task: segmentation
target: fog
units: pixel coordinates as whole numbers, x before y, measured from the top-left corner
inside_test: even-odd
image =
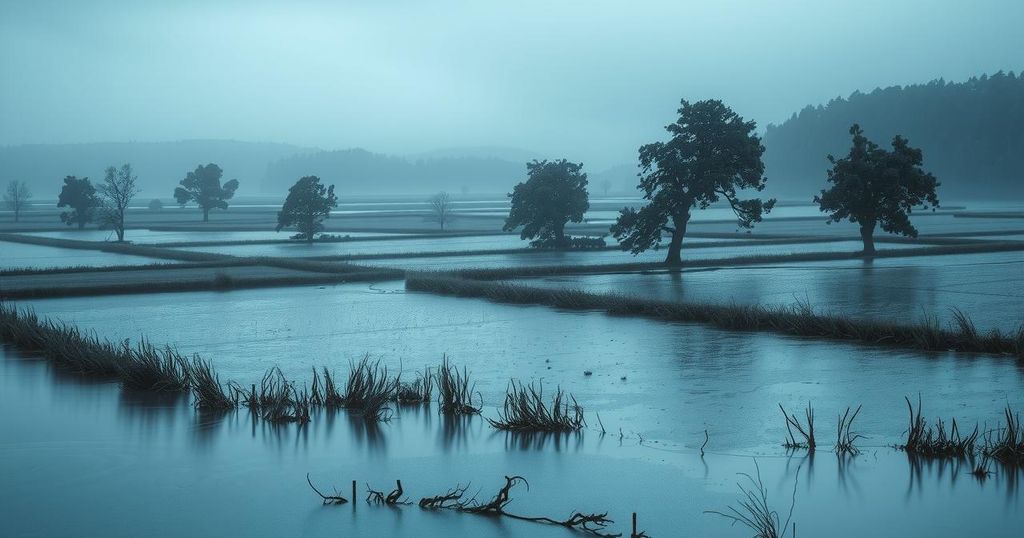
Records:
[[[721,98],[742,115],[763,125],[784,120],[803,107],[858,90],[937,79],[963,79],[981,73],[1020,68],[1020,51],[1024,49],[1024,3],[1016,1],[696,2],[601,2],[554,6],[549,2],[482,3],[476,2],[129,2],[113,1],[4,2],[0,8],[0,144],[227,139],[284,143],[328,149],[362,147],[374,151],[405,155],[458,146],[502,146],[582,161],[595,168],[634,162],[638,145],[662,137],[661,127],[672,120],[679,99]]]

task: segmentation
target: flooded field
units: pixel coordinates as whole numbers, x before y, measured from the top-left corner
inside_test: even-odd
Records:
[[[578,435],[526,436],[496,432],[480,418],[447,419],[432,408],[400,408],[392,421],[374,427],[347,413],[319,412],[306,427],[268,425],[241,411],[221,417],[197,413],[186,401],[123,390],[115,384],[88,382],[0,347],[0,422],[3,426],[0,505],[20,517],[0,520],[1,533],[60,535],[72,524],[78,533],[129,536],[183,532],[201,526],[204,533],[332,535],[372,531],[391,536],[572,536],[558,527],[406,507],[391,509],[361,503],[366,484],[386,491],[399,478],[412,501],[466,483],[485,500],[503,483],[503,475],[523,474],[531,485],[513,490],[513,513],[565,517],[572,511],[611,511],[615,532],[628,531],[629,512],[639,512],[640,527],[653,535],[749,536],[706,510],[721,510],[739,499],[738,473],[753,473],[755,458],[774,508],[786,512],[795,487],[793,518],[804,535],[840,536],[983,533],[988,536],[1013,536],[1023,522],[1018,475],[998,473],[982,483],[971,477],[969,463],[913,461],[888,446],[900,441],[907,423],[903,395],[923,395],[927,417],[957,418],[962,424],[995,420],[1002,405],[1024,406],[1024,370],[1011,359],[904,353],[755,334],[722,332],[700,327],[405,293],[395,284],[37,301],[25,304],[111,338],[147,336],[211,358],[223,377],[251,383],[273,364],[292,377],[307,380],[309,367],[324,363],[344,372],[346,360],[368,352],[411,371],[437,362],[442,352],[469,369],[484,400],[484,416],[493,416],[508,377],[542,380],[573,392],[585,407],[589,427]],[[780,445],[785,433],[777,403],[796,409],[812,400],[825,433],[834,425],[833,416],[848,405],[865,405],[856,429],[865,435],[859,457],[788,455]],[[322,490],[336,487],[347,497],[351,479],[359,480],[359,503],[325,508],[305,482],[306,472]],[[209,505],[233,517],[209,520]],[[703,459],[698,453],[707,429],[710,439]],[[64,505],[58,521],[46,507]],[[596,412],[609,432],[600,435]]]
[[[174,263],[174,260],[161,259],[117,253],[104,252],[96,250],[85,250],[54,247],[10,242],[0,242],[0,269],[50,268],[55,267],[86,266],[146,265],[156,263]]]
[[[1024,252],[942,256],[940,264],[930,257],[883,258],[870,261],[854,260],[686,269],[681,271],[560,276],[525,280],[526,285],[556,287],[604,293],[620,293],[657,299],[724,304],[772,304],[791,305],[797,302],[808,303],[817,309],[867,319],[890,319],[904,322],[919,321],[930,315],[944,325],[952,321],[954,309],[963,310],[982,330],[997,328],[1013,332],[1024,323]]]
[[[287,240],[294,233],[285,231],[277,232],[272,230],[262,231],[166,231],[143,229],[131,229],[126,232],[126,239],[138,244],[156,244],[178,242],[209,242],[232,241],[272,240]],[[116,235],[111,231],[89,229],[85,230],[50,231],[44,232],[28,232],[27,235],[64,239],[91,241],[116,241]],[[376,233],[343,232],[336,235],[355,237],[375,237],[393,236],[402,234]]]

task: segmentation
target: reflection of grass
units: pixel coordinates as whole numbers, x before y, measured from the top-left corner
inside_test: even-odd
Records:
[[[1013,335],[994,330],[986,334],[967,331],[963,327],[943,329],[932,323],[909,325],[859,319],[815,312],[806,304],[772,306],[758,305],[724,305],[663,301],[610,294],[600,294],[574,290],[554,289],[466,279],[445,274],[411,273],[406,277],[406,289],[414,291],[424,291],[462,297],[479,297],[498,302],[518,304],[536,304],[571,310],[602,310],[610,314],[645,317],[669,321],[706,323],[719,328],[731,330],[763,330],[798,336],[854,341],[868,344],[936,351],[957,351],[1024,355],[1024,326]]]
[[[578,431],[586,425],[583,415],[583,409],[571,394],[566,394],[559,387],[556,391],[549,407],[543,397],[543,388],[511,381],[507,390],[503,409],[499,411],[499,419],[487,421],[496,428],[502,430],[540,432],[553,432]]]

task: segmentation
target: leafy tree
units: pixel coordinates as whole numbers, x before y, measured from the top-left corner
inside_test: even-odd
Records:
[[[78,229],[83,229],[85,225],[93,220],[96,211],[102,204],[95,188],[88,178],[79,178],[69,175],[64,178],[64,184],[60,192],[57,207],[69,207],[71,211],[65,211],[60,214],[61,221],[69,226],[77,225]]]
[[[9,181],[9,183],[4,195],[4,199],[7,203],[14,213],[14,221],[18,223],[21,213],[27,205],[29,200],[32,196],[31,192],[27,185],[24,181],[16,180]]]
[[[565,237],[564,228],[567,222],[581,222],[584,214],[589,208],[586,173],[582,172],[582,163],[572,163],[564,159],[556,161],[534,161],[527,163],[528,179],[516,185],[512,193],[508,195],[511,199],[511,211],[503,227],[506,232],[522,226],[521,239],[535,239],[530,245],[541,247],[565,247],[571,242]]]
[[[641,172],[638,189],[642,190],[648,203],[638,210],[630,207],[624,208],[611,230],[623,249],[635,254],[660,247],[663,232],[671,235],[665,264],[680,265],[682,243],[693,208],[705,209],[722,199],[726,200],[737,217],[739,226],[750,228],[773,208],[775,199],[764,202],[760,199],[738,200],[737,189],[751,188],[760,191],[765,188],[764,167],[761,158],[764,148],[755,132],[756,122],[747,122],[719,100],[708,100],[692,103],[682,100],[678,120],[665,128],[673,137],[667,142],[657,142],[642,146],[639,150]]]
[[[441,192],[431,197],[429,202],[431,212],[430,221],[439,223],[443,232],[447,223],[448,224],[454,219],[453,210],[453,203],[450,195],[446,192]]]
[[[316,176],[307,176],[300,179],[289,189],[289,193],[278,216],[277,231],[290,226],[296,227],[306,240],[311,243],[316,233],[322,230],[322,220],[329,217],[331,209],[337,207],[337,198],[334,193],[334,185],[325,186],[320,183],[320,178]]]
[[[104,203],[100,215],[100,221],[101,227],[115,229],[119,242],[124,241],[125,229],[125,213],[130,202],[139,191],[137,184],[137,177],[133,173],[132,165],[125,163],[120,169],[110,166],[105,171],[104,181],[96,187]]]
[[[873,234],[877,224],[886,232],[916,237],[918,232],[909,219],[913,207],[936,208],[939,204],[935,189],[940,185],[932,174],[923,171],[920,166],[924,162],[921,150],[910,147],[906,139],[898,135],[892,139],[892,152],[879,147],[865,137],[859,125],[855,124],[848,130],[853,139],[851,149],[846,157],[839,159],[827,156],[833,168],[828,171],[828,182],[833,185],[813,198],[823,212],[828,213],[828,223],[846,220],[859,224],[865,253],[875,253]]]
[[[155,198],[150,201],[148,205],[148,209],[154,211],[158,211],[163,209],[163,203],[159,198]]]
[[[204,166],[200,165],[193,171],[188,173],[174,192],[175,200],[182,206],[193,200],[203,212],[203,221],[207,223],[210,210],[215,208],[227,209],[228,205],[227,200],[232,198],[239,185],[238,179],[233,179],[221,185],[222,169],[215,164],[211,163]]]

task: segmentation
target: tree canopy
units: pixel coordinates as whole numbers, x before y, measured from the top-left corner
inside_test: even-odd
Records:
[[[60,214],[61,221],[69,226],[76,225],[80,229],[93,220],[96,210],[102,203],[95,188],[87,177],[79,178],[69,175],[64,178],[64,184],[60,193],[57,206],[60,208],[67,207],[71,209]]]
[[[329,217],[331,209],[337,207],[337,198],[334,192],[334,185],[326,186],[320,183],[320,178],[316,176],[307,176],[301,178],[289,189],[289,193],[278,216],[277,232],[283,228],[294,226],[308,242],[312,242],[315,234],[322,231],[322,220]]]
[[[635,254],[660,247],[663,232],[671,236],[666,263],[680,265],[682,241],[693,208],[704,209],[724,199],[738,218],[738,226],[750,228],[774,207],[775,199],[763,202],[759,198],[740,200],[736,194],[739,189],[764,190],[766,180],[763,176],[764,166],[761,159],[764,148],[755,132],[756,124],[752,121],[747,122],[719,100],[708,100],[691,103],[682,99],[678,120],[665,128],[672,136],[668,142],[657,142],[645,145],[639,149],[640,173],[639,189],[648,203],[639,209],[624,207],[610,232],[620,241],[620,247]]]
[[[562,247],[570,244],[563,231],[567,222],[581,222],[584,214],[589,208],[586,173],[582,172],[583,165],[562,159],[557,161],[534,161],[527,163],[528,180],[516,185],[512,193],[508,194],[511,199],[511,210],[502,229],[510,232],[522,226],[521,239],[533,239],[531,246],[550,247]]]
[[[222,170],[218,165],[211,163],[204,166],[199,164],[194,171],[188,173],[173,193],[177,203],[183,206],[191,201],[196,203],[203,213],[203,222],[208,221],[209,213],[211,209],[227,209],[228,205],[227,200],[232,198],[239,185],[238,179],[233,179],[221,185]]]
[[[898,135],[893,138],[891,151],[879,147],[865,137],[859,125],[855,124],[848,130],[853,140],[848,156],[838,159],[829,154],[828,159],[832,166],[827,181],[832,185],[813,198],[823,212],[828,213],[828,223],[846,220],[859,224],[865,252],[874,252],[873,232],[877,224],[886,232],[916,237],[918,232],[910,221],[910,215],[916,206],[934,210],[939,204],[936,192],[939,183],[934,176],[921,168],[923,157],[921,150],[911,147],[906,139]]]

